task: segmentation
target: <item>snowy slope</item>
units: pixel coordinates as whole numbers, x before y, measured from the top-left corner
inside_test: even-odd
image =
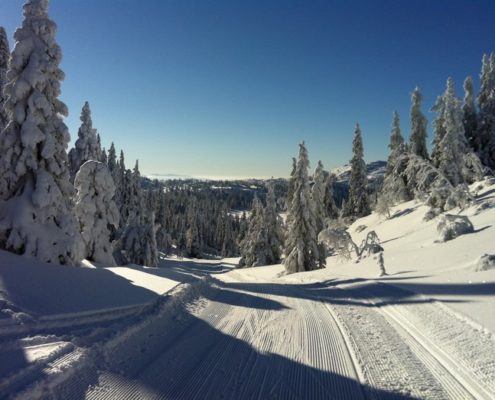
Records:
[[[10,317],[0,321],[0,359],[5,361],[0,369],[0,397],[87,399],[215,398],[408,399],[491,399],[495,398],[494,270],[476,272],[476,264],[480,254],[492,252],[495,235],[494,184],[486,182],[480,190],[475,204],[461,213],[472,219],[476,232],[445,243],[437,242],[436,221],[423,222],[426,207],[411,202],[396,206],[390,220],[374,215],[356,221],[349,230],[357,243],[372,229],[381,237],[388,276],[379,279],[377,262],[372,256],[359,262],[343,262],[329,256],[325,270],[281,276],[282,265],[234,270],[237,259],[214,260],[162,259],[159,268],[129,266],[109,269],[90,267],[76,269],[36,263],[31,260],[0,252],[1,291]],[[362,225],[367,227],[358,233],[356,228]]]

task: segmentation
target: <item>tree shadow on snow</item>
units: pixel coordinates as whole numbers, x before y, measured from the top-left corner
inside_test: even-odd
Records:
[[[439,284],[417,283],[406,283],[402,281],[413,278],[389,278],[394,281],[391,285],[359,278],[343,280],[327,281],[323,283],[300,284],[254,283],[225,283],[226,288],[248,292],[292,297],[302,299],[321,301],[331,304],[344,305],[351,305],[365,307],[380,307],[385,305],[404,304],[413,304],[432,303],[434,299],[422,297],[418,293],[431,296],[438,295],[466,296],[475,295],[493,295],[495,291],[495,283],[475,284]],[[454,298],[441,300],[446,303],[456,303],[466,302],[470,300]],[[340,285],[355,284],[350,287],[340,287]]]
[[[268,399],[357,400],[369,398],[388,400],[416,400],[411,396],[382,390],[360,383],[355,379],[310,365],[308,361],[302,362],[303,354],[302,349],[293,349],[294,357],[290,358],[268,351],[261,351],[254,347],[234,333],[226,334],[202,319],[188,313],[186,326],[165,327],[161,340],[161,349],[154,348],[149,351],[138,346],[130,347],[126,353],[127,366],[115,361],[115,365],[110,361],[100,380],[96,377],[86,381],[86,386],[76,385],[67,385],[64,389],[64,397],[74,399],[82,399],[99,393],[103,390],[106,398],[120,398],[124,393],[127,398],[153,399],[157,398],[170,399],[186,399],[199,398],[207,400],[212,399]],[[322,353],[313,362],[320,361],[321,365],[335,365],[332,349],[317,349]],[[256,341],[256,337],[252,335],[251,340]],[[291,342],[286,342],[289,349]]]

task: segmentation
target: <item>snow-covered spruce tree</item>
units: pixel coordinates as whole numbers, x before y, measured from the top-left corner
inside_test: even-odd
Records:
[[[480,77],[480,90],[478,98],[479,111],[477,124],[478,128],[478,136],[481,143],[478,155],[483,164],[495,171],[495,56],[492,52],[489,56],[485,54],[482,61],[482,69]]]
[[[113,255],[113,245],[110,240],[111,232],[109,227],[118,228],[119,218],[118,210],[113,199],[115,188],[112,178],[107,166],[100,162],[90,160],[83,164],[76,175],[74,183],[77,193],[75,199],[75,211],[78,218],[82,237],[85,245],[85,258],[100,263],[105,266],[115,266],[115,261]]]
[[[385,195],[389,195],[392,200],[400,199],[404,191],[404,185],[406,188],[407,194],[411,196],[410,199],[415,198],[423,202],[435,211],[434,215],[451,209],[455,207],[459,207],[464,208],[471,198],[465,184],[455,188],[449,180],[436,168],[427,160],[411,153],[404,153],[397,161],[391,175],[384,180],[382,191]]]
[[[478,135],[477,122],[477,114],[474,95],[473,82],[471,76],[468,76],[465,80],[463,85],[464,91],[464,98],[462,107],[463,115],[463,122],[465,134],[468,143],[471,149],[478,155],[481,148],[481,143],[480,139]]]
[[[349,195],[342,214],[346,217],[353,217],[357,218],[365,216],[371,213],[369,198],[367,191],[367,173],[366,164],[364,160],[364,152],[360,126],[356,123],[355,134],[353,141],[353,157],[350,162],[351,166],[351,173],[349,181]]]
[[[185,235],[186,239],[185,248],[186,252],[189,257],[200,258],[202,257],[198,225],[198,212],[196,200],[193,196],[191,203],[188,204],[187,217],[186,216],[187,224],[187,230]]]
[[[239,261],[239,267],[250,267],[266,265],[266,260],[267,238],[263,220],[264,218],[264,212],[262,204],[258,197],[256,195],[253,200],[251,212],[248,223],[248,229],[246,234],[240,245],[240,251],[241,257]]]
[[[395,111],[393,114],[392,127],[391,129],[390,142],[388,146],[390,150],[390,153],[387,162],[387,173],[392,171],[397,160],[405,151],[405,144],[404,139],[401,132],[400,125],[400,119],[399,114]]]
[[[428,155],[426,142],[427,134],[427,121],[421,111],[422,94],[417,86],[412,94],[411,99],[412,102],[410,114],[411,122],[411,126],[410,143],[409,148],[411,152],[425,159],[428,159]]]
[[[124,253],[126,262],[152,267],[156,267],[158,264],[158,254],[156,242],[156,231],[158,227],[154,222],[154,217],[153,213],[149,213],[144,216],[135,216],[130,219],[120,240],[121,242],[121,247]],[[139,224],[135,222],[138,218],[143,222]]]
[[[113,142],[112,142],[110,147],[108,151],[107,160],[107,164],[111,174],[115,181],[116,174],[117,170],[117,160],[115,146]]]
[[[482,177],[482,168],[476,156],[469,147],[465,136],[463,120],[463,114],[460,101],[455,95],[454,81],[450,77],[447,82],[447,87],[445,92],[437,101],[437,106],[438,117],[435,123],[435,133],[434,148],[432,154],[434,153],[433,164],[451,183],[454,187],[458,185],[471,183]]]
[[[282,229],[282,221],[277,211],[274,187],[272,182],[268,184],[268,190],[264,212],[264,217],[263,226],[266,230],[267,244],[266,260],[265,261],[266,265],[268,265],[280,263],[281,259],[282,245],[283,247],[284,239]]]
[[[293,273],[312,270],[325,267],[325,260],[318,250],[316,220],[309,185],[308,171],[309,163],[308,154],[304,142],[300,146],[299,156],[293,176],[294,182],[294,190],[288,212],[288,227],[285,245],[285,251],[286,257],[284,261],[284,265],[287,273]]]
[[[4,201],[0,206],[0,247],[47,262],[66,264],[77,264],[82,258],[82,242],[71,200],[74,190],[69,180],[68,159],[66,149],[70,138],[68,130],[62,119],[67,113],[67,107],[57,98],[60,94],[60,83],[65,77],[59,66],[62,57],[61,50],[55,41],[56,25],[48,16],[48,0],[28,0],[24,6],[24,21],[14,34],[15,42],[7,74],[7,83],[4,89],[7,99],[5,104],[9,122],[7,126],[0,134],[0,199]]]
[[[9,46],[6,32],[4,28],[0,25],[0,132],[6,127],[8,123],[8,119],[7,114],[5,107],[6,97],[4,94],[4,87],[6,83],[6,77],[10,55]]]
[[[320,159],[318,163],[313,176],[313,183],[311,189],[311,193],[313,201],[315,215],[316,221],[317,233],[323,230],[326,226],[326,221],[327,217],[324,206],[324,202],[325,190],[324,186],[325,180],[325,173],[323,165]]]
[[[164,189],[160,185],[157,195],[157,203],[156,221],[159,226],[156,234],[157,248],[166,254],[170,252],[171,246],[171,239],[170,235],[167,231],[166,227],[167,219],[167,211],[165,199]]]
[[[105,164],[109,163],[108,162],[108,157],[107,152],[105,148],[102,148],[101,152],[100,159],[99,161]]]
[[[393,116],[389,147],[390,151],[387,163],[387,172],[376,202],[375,210],[380,214],[390,216],[390,208],[397,203],[412,199],[407,189],[407,183],[402,175],[394,175],[397,173],[396,166],[399,160],[406,152],[404,139],[401,133],[399,114],[395,111]]]
[[[324,180],[323,184],[324,190],[324,198],[323,203],[326,218],[333,220],[339,217],[340,212],[335,202],[334,195],[333,185],[335,180],[335,175],[327,171],[324,171]]]
[[[101,157],[101,149],[98,142],[96,131],[93,127],[91,115],[91,110],[88,102],[85,103],[82,109],[80,119],[82,123],[78,131],[78,139],[76,140],[74,148],[69,151],[69,158],[71,179],[72,181],[82,164],[89,160],[99,161]]]
[[[291,203],[293,194],[295,189],[295,173],[297,164],[297,160],[294,156],[292,159],[292,168],[289,179],[288,184],[287,196],[286,201],[286,209],[287,211]]]
[[[232,257],[238,255],[238,250],[233,227],[233,221],[230,217],[224,218],[224,235],[223,242],[221,248],[221,257]]]

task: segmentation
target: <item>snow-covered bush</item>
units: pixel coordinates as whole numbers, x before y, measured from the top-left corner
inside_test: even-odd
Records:
[[[471,222],[468,217],[464,216],[457,215],[445,214],[441,218],[437,226],[437,231],[439,234],[441,241],[446,241],[451,240],[461,235],[474,232],[474,228]]]
[[[370,231],[367,235],[365,239],[364,239],[359,247],[358,257],[360,258],[371,254],[375,254],[384,251],[380,244],[380,240],[378,236],[375,231]]]
[[[359,247],[354,241],[351,236],[345,228],[329,228],[322,231],[318,236],[318,242],[323,243],[332,251],[336,253],[338,257],[344,260],[351,260],[353,252],[356,256],[358,261],[362,258],[371,254],[376,254],[383,251],[378,236],[375,231],[369,232]]]
[[[77,264],[82,258],[82,240],[78,230],[78,224],[72,209],[71,197],[74,190],[69,180],[68,159],[66,149],[70,138],[68,130],[61,117],[68,114],[67,107],[57,98],[60,94],[60,83],[64,78],[64,74],[60,69],[61,51],[55,40],[56,24],[48,18],[48,0],[28,0],[24,6],[24,21],[14,34],[15,42],[7,75],[7,83],[4,88],[7,98],[5,106],[9,119],[8,125],[0,134],[0,201],[0,247],[48,262],[66,264]]]
[[[322,231],[318,236],[318,243],[324,243],[330,251],[336,253],[339,258],[346,261],[352,259],[352,253],[359,254],[359,250],[357,246],[350,235],[345,228],[329,228]]]
[[[110,226],[117,230],[119,221],[119,213],[117,208],[113,199],[115,188],[112,178],[107,166],[101,162],[93,161],[87,161],[81,167],[77,173],[74,182],[77,192],[75,200],[75,209],[80,225],[81,234],[85,244],[85,257],[90,260],[100,263],[106,266],[111,266],[115,265],[115,261],[113,257],[113,245],[110,240],[111,231]]]

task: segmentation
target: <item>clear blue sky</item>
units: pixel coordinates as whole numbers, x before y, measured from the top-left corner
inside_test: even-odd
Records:
[[[466,75],[474,75],[477,87],[482,53],[495,51],[495,0],[375,0],[371,1],[213,0],[50,0],[50,14],[59,27],[57,39],[64,54],[62,67],[66,74],[62,96],[71,111],[67,122],[73,138],[77,135],[80,110],[85,100],[91,103],[94,123],[106,147],[113,141],[125,151],[128,168],[138,157],[143,173],[172,173],[206,176],[250,177],[287,176],[299,141],[306,140],[313,167],[320,158],[328,169],[349,161],[355,121],[362,125],[366,161],[386,158],[392,111],[399,110],[404,135],[409,135],[409,97],[413,88],[419,84],[425,96],[424,110],[431,124],[434,115],[426,112],[443,89],[448,75],[455,79],[458,94],[462,96],[462,82]],[[21,21],[23,0],[0,0],[0,22],[11,36]]]

